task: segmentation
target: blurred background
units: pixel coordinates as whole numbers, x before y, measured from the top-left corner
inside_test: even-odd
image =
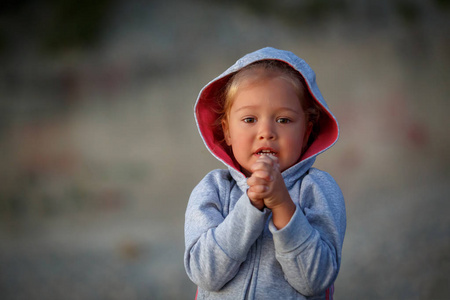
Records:
[[[450,266],[450,150],[449,118],[450,76],[450,0],[386,0],[373,1],[327,0],[235,0],[227,1],[59,0],[5,0],[0,3],[0,299],[193,299],[196,288],[185,274],[183,263],[184,240],[183,233],[184,213],[191,189],[213,168],[224,168],[205,148],[198,134],[193,117],[193,106],[200,89],[244,54],[266,46],[290,50],[306,60],[316,72],[321,91],[340,123],[342,133],[338,144],[318,158],[315,166],[331,173],[341,187],[346,199],[348,222],[341,271],[335,286],[335,299],[448,299]]]

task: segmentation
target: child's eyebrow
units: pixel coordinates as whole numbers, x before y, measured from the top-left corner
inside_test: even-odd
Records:
[[[235,112],[238,112],[242,110],[252,110],[256,108],[256,106],[246,105],[248,106],[243,106],[235,110]]]
[[[300,112],[298,110],[290,108],[291,107],[286,107],[282,106],[284,107],[278,107],[277,106],[276,111],[289,111],[293,113],[299,114]],[[239,112],[243,110],[255,110],[258,106],[246,105],[247,106],[243,106],[238,108],[233,112]]]
[[[280,111],[286,111],[286,110],[291,112],[297,114],[301,113],[303,111],[298,111],[298,110],[287,107],[281,107],[277,109]]]

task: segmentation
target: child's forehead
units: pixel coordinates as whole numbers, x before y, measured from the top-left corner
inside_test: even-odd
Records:
[[[266,102],[270,107],[275,108],[295,106],[297,110],[301,102],[299,99],[297,92],[291,84],[281,78],[276,77],[262,81],[254,81],[238,89],[235,95],[234,100],[232,105],[235,109],[240,108],[254,108],[259,107],[262,103]]]
[[[275,82],[278,84],[276,85],[288,90],[292,90],[296,94],[299,99],[303,98],[304,96],[302,85],[296,78],[293,78],[288,75],[281,72],[274,72],[270,70],[262,70],[260,73],[249,74],[249,76],[242,77],[237,84],[235,94],[237,94],[245,90],[248,90],[260,86]]]
[[[267,70],[262,68],[258,68],[256,69],[244,70],[237,74],[233,80],[235,81],[237,90],[247,87],[264,83],[275,79],[280,78],[287,77],[280,71]]]

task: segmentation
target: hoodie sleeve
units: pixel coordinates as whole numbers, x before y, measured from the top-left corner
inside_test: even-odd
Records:
[[[229,196],[231,184],[229,177],[224,170],[210,172],[196,187],[191,195],[186,212],[185,221],[185,247],[184,262],[186,271],[191,280],[203,289],[211,291],[218,291],[237,274],[240,266],[245,260],[249,250],[262,232],[268,216],[268,211],[262,212],[252,206],[245,192],[238,200],[234,208],[228,215],[224,217],[223,210],[223,203],[228,203],[228,201],[219,200]]]
[[[271,220],[269,227],[273,235],[277,259],[281,265],[287,281],[300,293],[307,296],[315,295],[324,291],[331,286],[336,278],[340,267],[341,255],[346,225],[345,203],[340,189],[332,177],[325,172],[313,168],[303,180],[300,190],[300,198],[297,202],[297,209],[287,226],[278,231]]]

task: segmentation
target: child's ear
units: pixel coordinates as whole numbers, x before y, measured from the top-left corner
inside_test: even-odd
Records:
[[[229,133],[229,128],[227,120],[225,118],[221,120],[221,123],[224,136],[225,141],[228,146],[231,146],[231,141]]]

